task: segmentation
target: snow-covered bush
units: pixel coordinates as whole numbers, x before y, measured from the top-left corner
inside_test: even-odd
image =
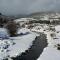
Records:
[[[17,26],[15,22],[14,21],[10,21],[6,24],[6,28],[7,28],[10,35],[11,36],[15,36],[17,31]]]
[[[30,33],[29,29],[23,28],[22,29],[18,29],[17,34],[24,35],[29,34]]]

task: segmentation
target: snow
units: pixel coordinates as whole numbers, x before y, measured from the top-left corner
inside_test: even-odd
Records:
[[[56,31],[60,31],[60,25],[56,25],[58,26],[55,26]]]
[[[8,58],[9,55],[9,58],[12,57],[16,57],[16,56],[21,54],[21,53],[26,51],[24,50],[27,50],[32,44],[32,43],[35,39],[37,35],[37,34],[32,32],[29,30],[25,28],[20,29],[18,30],[18,34],[22,33],[25,34],[27,35],[25,35],[14,37],[9,37],[9,39],[0,40],[0,60],[5,59],[3,58]],[[29,34],[26,34],[26,32],[29,32]],[[6,31],[3,29],[0,31],[4,30],[2,31]],[[4,33],[5,33],[6,32],[4,32]]]
[[[15,22],[17,23],[21,22],[25,22],[33,20],[37,20],[33,18],[19,18],[21,19],[16,19]]]
[[[42,53],[38,59],[36,60],[60,60],[60,51],[58,50],[57,49],[57,44],[60,44],[60,28],[59,30],[60,26],[60,25],[56,26],[55,27],[56,32],[55,30],[55,32],[53,31],[48,30],[50,28],[48,27],[48,29],[47,28],[46,30],[47,26],[44,25],[43,27],[39,26],[37,26],[32,29],[31,30],[31,31],[42,32],[47,35],[47,39],[48,45],[46,48],[45,47]],[[54,37],[51,37],[51,34],[55,34]],[[45,30],[45,31],[44,32],[44,30]],[[58,33],[57,34],[57,32],[58,32]],[[54,38],[55,38],[55,39],[54,40]],[[46,27],[46,28],[45,28],[45,27]]]
[[[0,28],[0,39],[8,38],[9,36],[7,31],[8,30],[4,28]]]
[[[27,21],[27,18],[19,18],[21,19],[16,19],[15,22],[18,23],[22,21]]]
[[[5,37],[3,41],[3,38],[2,40],[0,39],[0,60],[2,60],[4,58],[8,58],[9,55],[9,59],[11,57],[15,57],[19,55],[23,52],[25,52],[25,50],[26,50],[31,46],[33,41],[35,40],[36,36],[40,36],[36,33],[30,31],[41,32],[42,32],[47,35],[47,39],[48,45],[46,48],[45,47],[42,53],[38,59],[36,60],[60,60],[60,52],[58,49],[57,51],[57,46],[55,45],[60,44],[60,28],[59,30],[60,26],[60,25],[55,26],[55,31],[56,29],[55,33],[54,31],[47,30],[50,28],[48,26],[44,25],[43,27],[41,26],[37,26],[32,29],[30,29],[30,30],[25,28],[19,29],[18,30],[17,34],[22,34],[20,33],[24,34],[21,36],[13,37],[9,37],[9,36],[6,29],[4,28],[5,29],[0,28],[0,33],[1,31],[0,36],[2,35],[1,39],[2,38],[5,36],[8,35],[9,39],[5,39]],[[51,37],[51,34],[55,34],[55,36],[53,37]],[[45,31],[44,32],[44,30],[45,30]],[[57,34],[57,32],[58,32],[58,33]],[[28,33],[28,34],[27,35],[27,33]]]
[[[41,56],[39,56],[41,57],[36,60],[60,60],[60,51],[59,51],[52,47],[48,47],[46,48],[45,48]]]
[[[18,34],[22,34],[20,33],[25,34],[27,34],[25,33],[30,32],[30,30],[25,28],[21,28],[23,29],[18,29],[17,35]]]
[[[55,33],[56,35],[57,36],[53,37],[50,36],[51,32],[52,31],[46,32],[44,33],[48,35],[47,36],[48,41],[47,39],[48,45],[46,48],[45,47],[42,53],[38,59],[36,60],[60,60],[60,51],[58,50],[57,49],[57,44],[60,44],[60,32],[59,31],[60,31],[59,27],[60,29],[60,25],[56,26],[55,27],[55,31],[56,29]],[[57,39],[52,39],[55,38]],[[57,32],[58,32],[59,32],[58,34]]]

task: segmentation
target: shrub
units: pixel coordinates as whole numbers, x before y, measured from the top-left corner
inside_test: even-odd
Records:
[[[10,21],[6,24],[6,28],[7,28],[10,35],[11,36],[16,36],[17,29],[17,25],[14,21]]]
[[[8,19],[6,17],[2,16],[0,16],[0,27],[3,27],[8,21]]]
[[[60,50],[60,44],[57,44],[58,48],[57,46],[57,49]]]
[[[50,34],[51,37],[55,37],[56,35],[53,33]]]
[[[3,14],[1,13],[0,13],[1,16]]]
[[[0,28],[2,26],[3,20],[1,16],[0,19]]]

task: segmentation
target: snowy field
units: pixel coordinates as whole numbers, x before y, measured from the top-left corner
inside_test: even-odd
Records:
[[[0,37],[1,39],[0,39],[0,60],[5,59],[5,58],[15,57],[21,54],[22,52],[25,52],[25,50],[27,50],[32,45],[32,42],[35,40],[36,36],[38,36],[38,34],[34,33],[25,28],[19,29],[18,32],[17,32],[18,34],[23,33],[24,35],[21,36],[17,36],[17,37],[10,37],[6,35],[8,35],[6,31],[4,28],[0,28],[0,33],[2,31],[3,33],[0,34]],[[26,34],[27,32],[29,32],[29,34]],[[7,39],[6,37],[8,37]],[[2,30],[3,30],[3,31]],[[5,33],[4,32],[5,32]],[[4,33],[4,34],[3,33]],[[3,39],[4,38],[4,39]]]

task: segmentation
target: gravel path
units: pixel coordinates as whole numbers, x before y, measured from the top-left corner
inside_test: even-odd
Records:
[[[41,54],[42,53],[44,48],[47,46],[47,42],[46,35],[42,33],[40,33],[40,36],[36,37],[34,41],[33,40],[33,45],[27,50],[19,56],[15,57],[17,58],[11,58],[14,60],[37,60],[37,59]]]

